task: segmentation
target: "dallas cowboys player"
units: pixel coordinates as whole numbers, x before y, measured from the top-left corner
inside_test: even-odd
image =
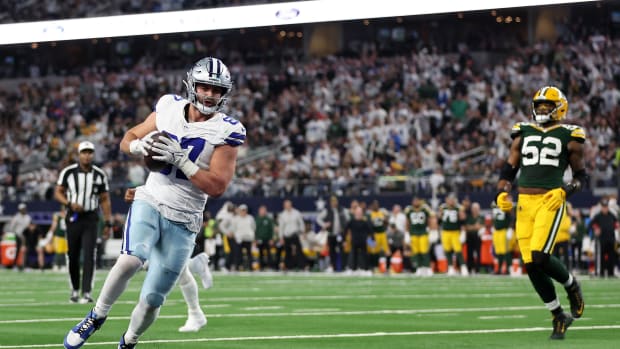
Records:
[[[136,155],[145,155],[148,148],[160,154],[153,159],[168,162],[168,166],[159,172],[150,172],[145,185],[138,188],[128,214],[124,235],[121,254],[108,275],[95,306],[65,337],[64,346],[68,349],[80,348],[91,335],[102,326],[112,306],[128,285],[128,281],[139,271],[146,260],[150,263],[142,288],[139,301],[132,313],[128,329],[120,338],[119,349],[135,348],[138,339],[155,320],[161,307],[192,253],[195,237],[202,224],[202,211],[208,196],[218,197],[224,193],[234,174],[238,148],[245,140],[245,129],[241,123],[221,112],[232,86],[229,69],[217,58],[208,57],[198,61],[188,72],[186,81],[187,99],[174,95],[166,95],[160,98],[153,113],[144,121],[127,131],[121,142],[120,148],[123,152]],[[157,143],[148,136],[155,131],[167,132],[169,139],[161,137]]]

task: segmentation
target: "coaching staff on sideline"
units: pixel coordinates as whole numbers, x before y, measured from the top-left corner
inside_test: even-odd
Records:
[[[60,173],[55,190],[55,199],[68,208],[66,218],[69,265],[69,271],[72,287],[70,299],[71,303],[92,303],[91,289],[93,284],[96,250],[96,244],[98,232],[99,207],[100,205],[106,222],[104,236],[111,225],[111,204],[109,194],[109,185],[107,177],[104,171],[93,163],[95,149],[94,144],[88,141],[82,141],[78,147],[79,158],[78,162],[65,167]],[[83,250],[82,298],[79,300],[80,280],[80,254]]]

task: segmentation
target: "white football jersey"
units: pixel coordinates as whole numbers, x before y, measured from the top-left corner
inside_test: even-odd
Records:
[[[185,118],[185,107],[189,104],[187,100],[177,95],[164,95],[158,102],[155,109],[157,130],[166,132],[173,139],[180,142],[182,148],[189,152],[189,159],[195,162],[201,169],[208,169],[211,158],[215,147],[222,145],[239,146],[245,142],[246,131],[241,122],[223,113],[215,113],[209,120],[198,122],[188,122]],[[152,203],[164,217],[173,221],[185,223],[188,229],[194,232],[199,232],[202,223],[203,211],[208,195],[195,187],[179,169],[170,165],[158,172],[150,172],[145,184],[137,189],[135,198]]]

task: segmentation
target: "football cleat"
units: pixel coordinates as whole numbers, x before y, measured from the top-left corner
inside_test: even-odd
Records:
[[[210,289],[213,285],[213,277],[210,270],[209,265],[209,257],[205,253],[201,253],[193,257],[189,262],[189,268],[192,273],[198,274],[201,280],[202,284],[205,289]]]
[[[553,317],[552,323],[553,327],[553,331],[549,339],[564,339],[567,328],[572,324],[573,320],[572,316],[564,312],[563,312]]]
[[[136,347],[137,345],[137,343],[126,343],[125,340],[124,335],[126,334],[123,334],[119,342],[118,349],[132,349]]]
[[[581,289],[580,285],[576,279],[575,279],[572,285],[567,288],[566,289],[570,303],[571,313],[574,318],[580,318],[583,314],[585,306]]]
[[[77,349],[83,346],[87,339],[97,330],[102,326],[106,319],[105,317],[101,318],[96,317],[97,316],[92,309],[84,319],[70,330],[64,339],[64,347],[67,349]]]
[[[188,318],[183,326],[178,329],[179,332],[197,332],[203,327],[207,325],[207,320],[204,314],[200,313],[202,314],[199,314],[189,315]]]

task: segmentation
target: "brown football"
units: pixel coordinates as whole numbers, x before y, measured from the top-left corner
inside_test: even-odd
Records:
[[[144,164],[150,171],[154,172],[158,172],[162,170],[169,165],[167,162],[155,160],[154,161],[153,156],[158,156],[159,154],[149,149],[146,150],[148,154],[144,156]],[[160,137],[164,137],[169,138],[165,132],[159,132],[150,137],[154,140],[153,141],[157,142]]]

